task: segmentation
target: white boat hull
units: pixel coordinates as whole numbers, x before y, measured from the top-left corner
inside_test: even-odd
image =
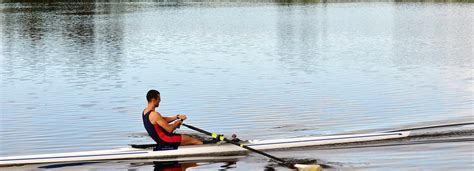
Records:
[[[175,150],[154,151],[150,149],[139,149],[130,147],[117,149],[92,151],[77,152],[35,155],[31,155],[4,157],[0,157],[0,166],[24,165],[29,164],[53,163],[64,162],[78,162],[89,161],[112,160],[137,159],[143,159],[152,158],[156,159],[185,157],[198,156],[204,156],[235,155],[249,152],[247,150],[232,144],[225,144],[221,145],[211,144],[205,145],[182,146]],[[359,142],[381,140],[407,137],[410,133],[408,130],[404,132],[382,133],[363,134],[343,135],[297,138],[266,140],[251,140],[246,145],[258,150],[266,150],[290,148],[303,147],[333,144]]]

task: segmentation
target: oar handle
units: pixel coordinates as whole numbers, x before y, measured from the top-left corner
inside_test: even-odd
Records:
[[[286,161],[282,159],[271,155],[255,149],[248,146],[247,145],[236,142],[233,141],[226,138],[222,135],[217,134],[209,132],[199,128],[183,123],[181,124],[193,130],[203,133],[212,137],[215,139],[223,141],[236,145],[253,152],[263,155],[272,159],[276,161],[280,162],[280,164],[285,165],[290,167],[294,167],[292,165],[287,163]]]

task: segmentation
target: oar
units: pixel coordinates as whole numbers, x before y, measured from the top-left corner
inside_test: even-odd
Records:
[[[297,169],[301,171],[318,171],[322,170],[320,165],[316,165],[296,164],[290,163],[282,159],[256,149],[250,147],[244,144],[241,144],[237,142],[235,142],[224,137],[224,136],[209,132],[193,126],[186,124],[181,124],[193,130],[203,133],[212,137],[212,138],[236,145],[253,152],[263,155],[276,161],[281,165],[285,166],[292,169]]]

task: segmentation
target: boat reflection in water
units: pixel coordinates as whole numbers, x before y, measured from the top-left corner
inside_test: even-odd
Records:
[[[152,167],[154,171],[184,171],[190,168],[194,168],[198,167],[200,168],[207,167],[210,165],[216,165],[222,169],[219,170],[224,170],[231,169],[235,168],[238,160],[247,156],[243,155],[239,155],[237,156],[230,156],[208,157],[199,157],[181,158],[174,160],[163,160],[157,159],[159,160],[153,159],[143,160],[125,161],[125,163],[134,168],[144,168],[142,167],[148,168]]]
[[[134,163],[130,163],[130,165],[136,167],[153,165],[154,171],[185,171],[186,169],[199,166],[196,162],[187,162],[169,161],[165,162],[161,161],[153,161],[155,162]],[[45,169],[54,169],[70,167],[82,167],[87,168],[88,166],[87,165],[95,164],[95,166],[97,166],[102,163],[102,164],[105,162],[78,162],[76,163],[55,164],[53,164],[47,165],[38,167],[38,168]]]
[[[55,163],[43,165],[39,166],[31,165],[31,170],[40,169],[66,169],[70,168],[86,170],[93,170],[99,168],[107,168],[111,166],[117,167],[118,166],[124,166],[133,168],[149,170],[151,167],[155,171],[184,171],[190,168],[197,167],[206,167],[209,165],[217,165],[223,170],[231,169],[235,168],[238,160],[243,158],[247,156],[241,155],[236,156],[227,156],[211,157],[183,158],[172,160],[149,159],[133,160],[106,161],[89,161],[81,162],[59,163]]]

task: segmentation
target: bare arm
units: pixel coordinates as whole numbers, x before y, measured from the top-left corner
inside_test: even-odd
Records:
[[[150,115],[150,122],[153,124],[157,124],[166,130],[167,132],[172,133],[182,122],[181,120],[175,121],[177,122],[169,123],[167,122],[164,117],[162,117],[160,113],[156,112],[152,112]]]
[[[162,116],[162,118],[168,123],[169,123],[176,120],[177,118],[178,120],[178,115],[174,116],[166,117]]]

